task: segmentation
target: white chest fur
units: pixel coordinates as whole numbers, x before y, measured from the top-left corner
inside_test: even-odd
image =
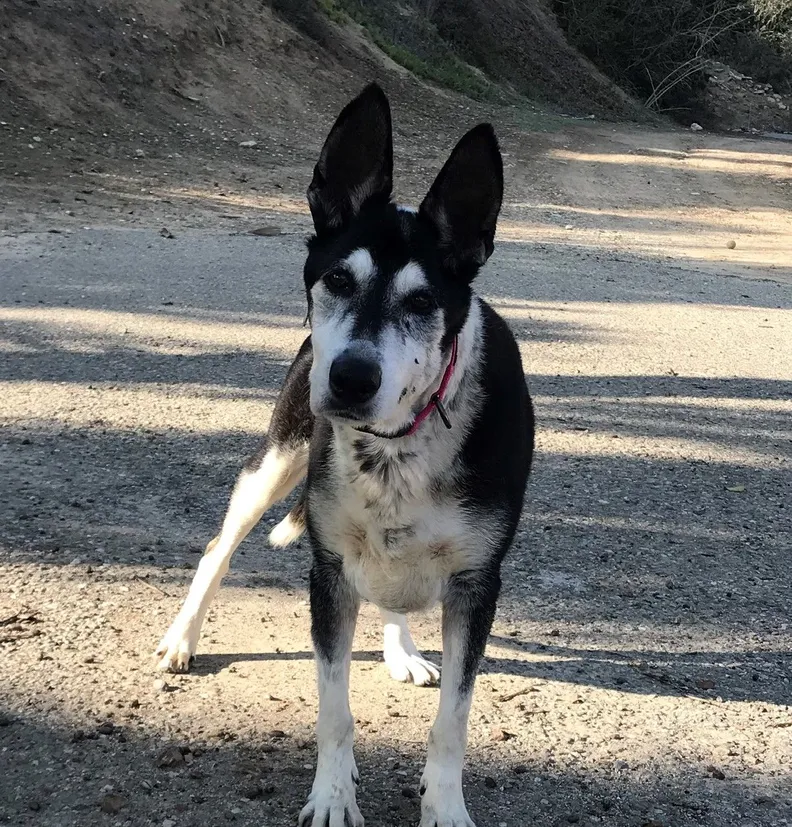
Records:
[[[425,459],[416,454],[384,457],[368,472],[361,472],[359,460],[350,455],[338,458],[335,476],[337,483],[336,494],[319,494],[320,502],[313,503],[321,509],[321,536],[328,549],[342,556],[346,574],[363,597],[384,608],[401,613],[430,607],[441,597],[444,585],[452,574],[475,566],[486,547],[479,527],[454,496],[452,485],[438,486],[429,474]],[[448,468],[449,484],[454,474]]]

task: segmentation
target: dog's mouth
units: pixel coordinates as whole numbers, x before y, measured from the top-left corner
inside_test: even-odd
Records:
[[[354,411],[344,410],[331,410],[323,412],[325,417],[340,424],[347,425],[360,432],[384,439],[396,439],[407,435],[411,430],[414,424],[412,420],[397,430],[381,430],[376,428],[370,424],[362,417]]]

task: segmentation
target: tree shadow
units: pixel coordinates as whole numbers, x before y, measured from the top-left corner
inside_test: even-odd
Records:
[[[3,714],[9,723],[0,731],[4,745],[16,755],[0,778],[0,817],[7,823],[53,827],[114,823],[154,825],[169,819],[184,827],[230,822],[245,826],[293,827],[312,783],[315,755],[310,728],[302,722],[284,722],[275,729],[271,718],[263,719],[242,734],[224,730],[222,719],[209,722],[202,735],[179,723],[175,729],[147,722],[145,711],[119,710],[120,719],[66,720],[56,711]],[[592,770],[569,754],[555,755],[543,749],[541,740],[515,748],[514,741],[486,744],[474,726],[464,774],[465,799],[472,816],[482,823],[567,825],[601,823],[630,827],[652,824],[672,824],[676,827],[732,827],[736,824],[779,825],[792,815],[792,806],[784,793],[785,781],[759,782],[733,779],[717,780],[704,767],[675,760],[665,763],[662,745],[656,758],[626,762],[611,756]],[[368,823],[389,827],[418,823],[420,816],[419,780],[425,755],[425,738],[411,742],[372,731],[359,720],[355,753],[361,780],[357,801]],[[107,815],[99,808],[108,795],[115,797],[116,815]],[[170,765],[162,766],[162,754],[167,754]]]

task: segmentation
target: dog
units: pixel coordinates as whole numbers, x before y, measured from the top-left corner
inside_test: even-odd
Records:
[[[307,528],[313,553],[310,581],[311,630],[318,677],[317,768],[312,790],[298,820],[299,827],[361,827],[365,823],[356,803],[357,770],[353,753],[353,722],[348,699],[351,648],[361,597],[379,606],[384,623],[384,657],[393,678],[427,685],[440,679],[437,667],[418,654],[404,616],[442,602],[442,676],[438,714],[429,734],[427,759],[421,782],[421,827],[474,827],[463,799],[462,774],[474,681],[494,617],[500,586],[500,565],[518,526],[533,453],[534,417],[517,344],[506,323],[471,288],[472,281],[491,254],[503,193],[503,164],[492,125],[477,125],[459,141],[417,210],[392,204],[393,146],[390,106],[384,92],[374,83],[343,108],[322,149],[307,194],[315,232],[309,240],[304,276],[311,332],[288,371],[273,414],[266,444],[245,466],[235,486],[220,534],[208,545],[182,609],[157,650],[163,670],[186,671],[194,654],[204,615],[237,546],[268,509],[306,479],[300,501],[269,536],[275,546],[287,545]]]

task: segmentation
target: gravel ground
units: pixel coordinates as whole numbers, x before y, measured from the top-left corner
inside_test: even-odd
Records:
[[[266,546],[263,525],[242,545],[205,628],[194,673],[187,676],[157,676],[150,653],[178,608],[204,545],[214,534],[238,468],[266,428],[277,387],[304,332],[301,281],[303,217],[291,215],[287,234],[269,237],[176,228],[168,239],[155,226],[6,234],[0,241],[0,377],[2,397],[0,568],[0,822],[17,825],[293,825],[312,782],[316,704],[306,598],[307,544],[277,553]],[[779,827],[792,823],[792,584],[790,580],[790,415],[792,411],[792,288],[764,270],[754,279],[731,277],[727,265],[683,266],[663,257],[605,250],[571,241],[503,240],[478,287],[514,325],[538,412],[538,454],[518,538],[505,566],[505,587],[474,701],[466,779],[468,805],[479,827],[610,825],[614,827]],[[376,613],[363,607],[352,669],[352,707],[356,716],[361,809],[371,827],[418,823],[418,779],[438,692],[391,682],[382,663]],[[419,646],[438,657],[438,614],[434,612],[411,621]]]

